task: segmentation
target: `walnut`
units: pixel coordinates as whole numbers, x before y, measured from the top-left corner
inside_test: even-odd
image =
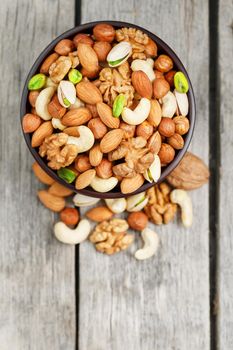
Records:
[[[131,84],[129,63],[125,62],[120,66],[114,69],[110,68],[104,68],[100,71],[99,76],[100,84],[99,89],[103,95],[103,99],[108,105],[112,106],[115,99],[120,93],[124,94],[126,99],[126,103],[129,108],[132,104],[134,96],[134,89]]]
[[[72,61],[70,57],[65,56],[60,56],[50,67],[49,69],[49,73],[50,77],[54,83],[58,83],[63,79],[70,69],[72,65]]]
[[[123,41],[127,41],[131,43],[132,47],[132,58],[135,59],[146,59],[147,57],[145,53],[145,45],[149,44],[149,39],[148,35],[144,33],[140,30],[135,28],[123,28],[116,30],[116,40],[119,42]]]
[[[113,167],[113,172],[116,176],[120,176],[130,178],[134,177],[137,174],[143,174],[150,166],[154,160],[154,155],[149,150],[146,146],[146,140],[140,136],[131,139],[127,141],[124,140],[117,149],[112,152],[109,156],[110,160],[117,160],[125,158],[125,162],[118,164]]]
[[[49,159],[48,166],[53,169],[57,170],[63,167],[65,167],[69,165],[73,162],[76,157],[78,153],[78,150],[76,145],[67,144],[68,136],[67,134],[63,133],[59,133],[57,134],[53,134],[50,136],[45,138],[45,139],[43,143],[40,147],[39,152],[40,156],[43,157],[47,156],[48,161]]]
[[[164,182],[147,190],[148,202],[144,210],[147,215],[152,222],[160,226],[162,223],[166,224],[173,220],[175,216],[177,209],[177,205],[171,202],[170,197],[171,187],[166,183]]]
[[[70,53],[69,52],[69,57],[71,60],[72,64],[71,68],[76,68],[79,64],[78,51],[74,51]]]
[[[119,252],[128,248],[133,241],[134,237],[126,232],[129,226],[126,220],[120,219],[113,219],[109,221],[104,221],[97,225],[92,233],[89,238],[90,241],[95,244],[96,249],[101,252],[110,255]]]

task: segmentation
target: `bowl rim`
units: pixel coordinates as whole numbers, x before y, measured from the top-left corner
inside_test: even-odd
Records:
[[[148,182],[145,183],[138,189],[134,193],[124,194],[119,191],[118,192],[110,191],[105,193],[101,193],[88,188],[80,190],[75,189],[74,184],[69,184],[60,178],[55,171],[48,167],[45,161],[40,156],[36,149],[31,146],[31,134],[23,132],[22,121],[23,117],[27,112],[28,100],[27,102],[28,92],[27,86],[31,77],[38,72],[39,67],[44,60],[51,52],[60,40],[73,36],[81,32],[90,31],[95,25],[104,23],[112,25],[116,28],[127,27],[132,27],[140,30],[147,34],[151,39],[155,41],[158,47],[171,57],[177,69],[185,74],[189,84],[189,90],[187,94],[189,102],[189,119],[190,127],[188,132],[184,138],[185,140],[184,147],[176,153],[174,160],[164,168],[162,168],[162,172],[157,184],[165,180],[165,179],[169,174],[179,163],[187,151],[192,138],[195,124],[196,114],[196,108],[194,92],[189,76],[183,64],[177,55],[169,45],[167,44],[159,37],[148,30],[138,25],[129,22],[105,20],[90,22],[76,26],[64,32],[51,41],[39,55],[33,64],[28,74],[23,88],[20,107],[20,115],[22,132],[26,143],[31,153],[35,160],[47,174],[53,178],[57,182],[69,188],[75,192],[84,195],[97,198],[122,198],[137,194],[145,191],[156,184],[155,182],[150,183]]]

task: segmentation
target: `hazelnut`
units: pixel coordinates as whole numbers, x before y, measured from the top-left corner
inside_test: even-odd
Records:
[[[32,91],[34,90],[30,91],[28,96],[29,102],[32,107],[35,107],[36,100],[39,94],[39,91],[36,90]]]
[[[150,38],[149,38],[148,42],[145,46],[145,53],[147,56],[148,57],[153,57],[157,56],[157,46],[155,42]]]
[[[174,118],[173,119],[173,120],[175,124],[175,132],[179,134],[179,135],[183,135],[187,133],[189,129],[189,122],[188,118],[187,118],[183,116],[178,116]]]
[[[144,122],[137,126],[136,131],[136,135],[139,136],[140,136],[147,140],[152,134],[153,132],[153,127],[148,121],[144,121]]]
[[[100,178],[107,179],[111,177],[113,175],[112,170],[112,162],[106,159],[102,159],[102,160],[98,166],[96,168],[96,173]]]
[[[114,40],[115,34],[115,30],[113,26],[108,24],[104,24],[104,23],[102,24],[98,24],[93,28],[93,32],[94,36],[95,37],[97,41],[106,41],[110,43]]]
[[[126,139],[130,138],[133,138],[135,133],[136,127],[137,126],[126,124],[128,123],[121,122],[119,128],[123,130],[124,132],[124,136],[122,137]]]
[[[81,156],[77,156],[77,158],[75,160],[75,165],[74,165],[76,170],[81,173],[86,171],[87,170],[91,169],[92,167],[89,160],[89,157],[84,155],[79,155]]]
[[[101,120],[100,118],[92,118],[88,123],[88,127],[92,132],[94,135],[95,139],[99,139],[103,137],[106,134],[108,130],[106,126]]]
[[[179,150],[183,148],[184,146],[184,140],[182,136],[176,133],[175,134],[168,138],[167,140],[168,144],[172,146],[174,149]]]
[[[157,130],[149,139],[147,144],[147,148],[153,153],[157,155],[161,147],[162,141],[161,136]]]
[[[162,78],[164,78],[164,74],[161,72],[157,70],[154,71],[155,75],[155,79]]]
[[[175,124],[173,120],[171,118],[167,117],[163,117],[159,125],[158,130],[161,135],[167,137],[171,137],[175,132]]]
[[[148,223],[148,219],[147,215],[143,212],[141,211],[137,211],[139,212],[134,212],[130,213],[127,219],[128,223],[130,227],[131,228],[135,230],[141,231],[146,227]]]
[[[25,133],[29,133],[33,132],[38,129],[38,128],[41,124],[42,120],[41,119],[38,115],[34,114],[26,113],[28,114],[25,114],[22,120],[22,124],[23,130]]]
[[[110,43],[105,41],[99,41],[94,44],[93,48],[97,55],[100,62],[102,62],[106,61],[107,56],[111,49],[112,48]]]
[[[54,118],[58,118],[61,119],[63,117],[66,112],[66,108],[61,105],[58,99],[58,98],[57,94],[55,94],[52,99],[48,105],[48,111],[50,115]]]
[[[162,165],[165,165],[169,163],[174,159],[175,155],[175,151],[173,147],[168,144],[164,143],[162,143],[160,150],[158,154],[159,157]]]
[[[166,72],[170,71],[173,67],[173,63],[172,59],[168,56],[163,54],[156,59],[154,64],[155,68],[161,72]]]
[[[86,104],[86,108],[91,112],[93,118],[98,118],[99,116],[98,114],[96,105]]]
[[[74,36],[73,41],[76,47],[78,46],[78,43],[83,43],[88,45],[93,46],[94,42],[90,36],[91,35],[80,33]]]
[[[165,78],[168,82],[171,88],[175,87],[174,86],[174,76],[176,73],[176,71],[174,70],[173,70],[169,71],[169,72],[165,74]]]
[[[79,213],[77,209],[75,208],[67,208],[69,207],[65,208],[60,212],[60,217],[61,221],[65,223],[65,224],[69,226],[73,226],[77,224],[79,221]]]
[[[72,40],[68,39],[64,39],[60,41],[59,41],[55,47],[54,50],[56,53],[62,56],[67,56],[74,48],[74,44]]]
[[[170,86],[168,82],[163,78],[157,78],[159,79],[155,79],[153,83],[153,87],[154,97],[157,99],[159,99],[165,96],[170,89]]]

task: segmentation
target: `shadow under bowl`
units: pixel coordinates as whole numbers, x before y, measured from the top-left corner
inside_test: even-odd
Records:
[[[143,28],[137,25],[125,22],[113,21],[96,21],[77,26],[65,32],[52,41],[41,53],[34,63],[27,77],[23,90],[21,101],[20,113],[21,117],[21,125],[23,116],[30,111],[30,108],[28,100],[28,90],[27,86],[30,78],[38,72],[39,68],[46,57],[53,52],[54,48],[59,41],[66,38],[71,38],[79,33],[92,33],[92,30],[95,25],[101,23],[106,23],[110,24],[116,28],[127,27],[131,27],[139,29],[145,33],[154,41],[155,41],[158,47],[158,51],[161,51],[171,57],[174,63],[175,69],[184,73],[188,80],[189,84],[189,90],[187,94],[189,103],[189,117],[190,127],[188,132],[184,137],[184,147],[176,153],[174,160],[168,165],[162,168],[161,177],[157,183],[162,182],[179,163],[185,154],[190,143],[193,133],[195,122],[195,101],[194,94],[191,82],[187,72],[181,61],[176,54],[167,44],[154,34]],[[82,190],[76,190],[74,184],[69,184],[60,178],[55,171],[48,167],[46,161],[41,158],[37,150],[31,146],[31,135],[23,132],[26,143],[32,155],[46,173],[51,176],[54,180],[76,192],[81,194],[98,198],[120,198],[125,197],[145,191],[156,184],[154,183],[145,182],[136,192],[128,194],[121,193],[119,186],[106,193],[99,193],[88,187]]]

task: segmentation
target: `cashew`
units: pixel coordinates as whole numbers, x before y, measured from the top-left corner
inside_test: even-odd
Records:
[[[58,98],[58,99],[61,105],[66,108],[70,107],[70,105],[74,104],[76,100],[76,92],[74,84],[69,81],[61,80],[58,86],[57,94]]]
[[[154,181],[155,182],[157,182],[159,180],[161,173],[161,164],[160,159],[158,155],[154,155],[154,160],[150,167],[145,171],[144,176],[147,181],[151,183]]]
[[[97,176],[95,176],[95,177],[92,181],[90,185],[95,191],[100,192],[102,193],[107,192],[111,190],[117,185],[118,181],[119,180],[115,177],[111,177],[107,179],[103,179]]]
[[[73,198],[73,204],[74,202],[75,206],[82,207],[91,206],[97,203],[100,199],[98,198],[91,197],[83,195],[79,193],[77,193]]]
[[[147,259],[153,256],[157,252],[159,245],[159,237],[157,233],[148,228],[145,228],[141,233],[144,244],[143,248],[140,249],[135,252],[135,258],[139,260],[142,260]]]
[[[35,106],[36,112],[36,114],[40,116],[43,120],[51,120],[52,118],[52,117],[49,113],[47,108],[50,101],[55,91],[55,88],[53,87],[47,87],[40,92],[36,100]]]
[[[137,71],[141,70],[142,71],[147,75],[151,82],[155,80],[155,74],[153,70],[153,64],[154,64],[153,60],[149,58],[149,59],[146,60],[136,59],[131,63],[131,68],[133,71]]]
[[[172,191],[170,195],[170,198],[172,202],[178,204],[181,208],[181,216],[182,222],[185,227],[189,227],[192,225],[193,217],[192,204],[191,199],[187,193],[186,191],[180,189],[176,189]]]
[[[74,103],[75,104],[70,105],[70,107],[68,109],[70,110],[79,108],[84,106],[84,104],[80,99],[76,97],[76,99]]]
[[[68,139],[67,144],[73,144],[77,146],[78,148],[78,153],[86,152],[87,151],[92,148],[93,144],[94,146],[94,140],[95,142],[94,136],[92,132],[88,127],[82,125],[77,127],[78,132],[80,136],[79,137],[69,136]]]
[[[128,212],[136,212],[142,210],[146,205],[148,201],[148,197],[146,197],[146,192],[141,192],[141,193],[131,196],[127,198],[127,208],[126,208]]]
[[[105,199],[106,204],[111,211],[116,214],[124,212],[126,208],[126,202],[125,198],[118,198],[116,199]]]
[[[52,118],[51,123],[52,121],[52,125],[54,129],[58,129],[62,131],[67,127],[62,124],[60,119],[56,118]]]
[[[162,100],[162,117],[167,117],[172,118],[175,113],[177,108],[177,104],[176,99],[174,95],[170,90],[161,100]]]
[[[186,93],[180,93],[176,90],[174,90],[174,94],[176,98],[177,103],[179,111],[180,111],[180,115],[185,116],[187,116],[189,108],[189,105],[188,98]]]
[[[142,98],[139,103],[137,107],[133,111],[127,107],[124,107],[123,111],[122,112],[122,118],[124,121],[125,122],[131,125],[138,125],[145,121],[149,115],[151,107],[150,100],[146,98]]]
[[[88,235],[90,234],[91,228],[89,221],[85,219],[82,219],[74,230],[68,227],[65,223],[61,222],[57,222],[54,226],[54,234],[59,241],[63,243],[70,244],[78,244],[82,242],[87,239]]]
[[[56,90],[58,86],[58,84],[54,83],[50,77],[47,77],[45,87],[47,88],[48,87],[52,87]]]

